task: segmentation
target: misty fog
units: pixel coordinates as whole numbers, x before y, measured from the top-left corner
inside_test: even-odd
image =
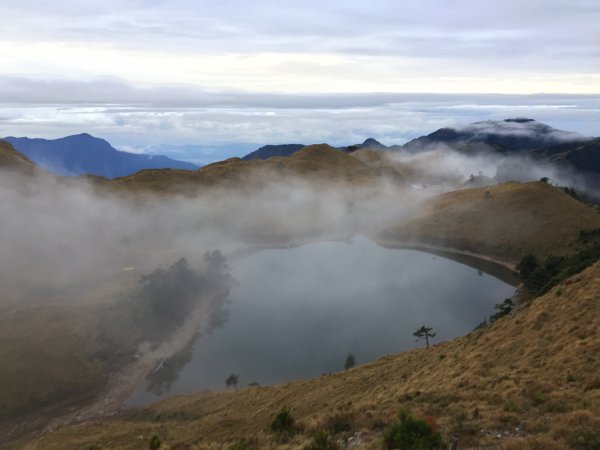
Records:
[[[289,294],[283,301],[296,302],[314,316],[311,304],[301,303],[301,283],[312,284],[311,298],[330,310],[341,310],[345,298],[354,281],[367,285],[371,276],[365,271],[361,277],[343,263],[343,251],[337,256],[306,253],[301,262],[305,268],[329,270],[329,276],[306,281],[300,267],[297,280],[288,274],[276,285],[278,262],[247,269],[238,287],[235,278],[237,260],[262,249],[298,247],[315,242],[346,241],[360,235],[376,240],[380,232],[421,215],[429,206],[428,201],[441,193],[510,180],[535,180],[548,176],[552,182],[572,187],[578,180],[567,173],[529,158],[491,152],[469,155],[441,145],[417,152],[359,150],[353,155],[374,174],[351,182],[309,174],[289,176],[276,165],[243,166],[254,173],[197,186],[197,193],[182,183],[180,193],[157,193],[150,190],[130,190],[127,185],[98,183],[88,177],[62,178],[42,173],[34,176],[0,172],[0,306],[6,311],[22,309],[21,317],[40,317],[27,325],[15,320],[10,324],[23,337],[12,351],[20,363],[39,347],[49,364],[73,364],[65,378],[52,378],[49,386],[69,398],[69,391],[62,391],[72,377],[80,377],[79,358],[89,358],[95,366],[85,380],[92,385],[100,383],[91,375],[111,373],[128,362],[138,368],[128,385],[132,389],[149,373],[161,373],[167,377],[154,383],[156,390],[163,391],[182,374],[184,380],[188,361],[210,339],[203,336],[192,346],[202,320],[213,330],[222,326],[232,336],[239,336],[228,313],[228,300],[234,313],[246,298],[250,303],[262,297],[250,289],[254,282],[270,295]],[[469,331],[475,324],[473,316],[450,331],[451,315],[429,305],[428,314],[412,316],[437,325],[444,339]],[[385,349],[364,338],[364,347],[354,350],[363,362],[384,353],[408,348],[397,335]],[[440,275],[439,260],[418,252],[407,265],[421,274]],[[335,370],[337,362],[312,366],[312,372],[291,374],[289,366],[275,379],[256,373],[259,382],[273,382]],[[45,346],[75,337],[69,327],[83,327],[75,353],[68,349],[54,357]],[[395,297],[393,284],[375,278],[383,291],[370,291],[375,302]],[[484,308],[502,301],[507,289],[491,290],[482,285],[489,295]],[[374,326],[380,306],[359,312],[367,328]],[[209,255],[224,255],[220,273],[210,274]],[[355,319],[348,318],[349,327],[338,326],[341,336],[350,339]],[[13,380],[20,366],[6,366],[2,376]],[[127,396],[125,387],[112,400],[116,408]],[[267,303],[261,309],[276,322],[280,319]],[[414,285],[410,296],[419,302],[424,291]],[[358,249],[353,257],[367,261],[369,251]],[[409,271],[401,267],[389,277],[401,279]],[[20,388],[14,388],[14,407],[20,406]],[[29,337],[48,328],[40,343]],[[223,281],[213,293],[209,288],[212,279]],[[336,361],[341,356],[323,355],[321,361]],[[489,311],[476,311],[477,321],[483,320]],[[54,310],[38,309],[49,304],[60,305]],[[35,397],[27,397],[26,405],[35,406]],[[172,302],[178,302],[179,311],[169,311]],[[411,337],[407,324],[399,333]],[[40,371],[40,384],[50,380]],[[472,290],[465,299],[480,298]],[[468,273],[480,279],[475,269],[468,268]],[[389,254],[398,256],[405,251],[389,250]],[[217,387],[216,380],[201,386]],[[478,281],[469,281],[477,292]],[[502,282],[487,276],[492,284]],[[213,381],[223,375],[213,372]],[[425,284],[435,284],[413,276]],[[43,326],[35,330],[22,327]]]
[[[3,301],[14,300],[37,288],[59,288],[70,284],[85,285],[132,268],[140,274],[185,257],[194,265],[206,251],[219,249],[228,256],[251,246],[284,246],[328,238],[345,238],[357,234],[371,235],[388,225],[413,217],[427,198],[446,191],[470,186],[469,179],[477,178],[477,186],[512,180],[525,181],[549,177],[551,182],[566,186],[582,184],[576,177],[567,171],[520,156],[498,154],[493,152],[467,155],[443,146],[437,147],[414,154],[406,152],[386,152],[384,158],[409,169],[407,179],[382,178],[378,183],[364,186],[323,185],[300,179],[274,178],[268,173],[260,175],[265,181],[260,188],[234,190],[213,188],[204,190],[196,196],[149,196],[134,201],[123,196],[102,193],[81,180],[66,182],[50,177],[21,180],[17,174],[2,173],[0,177],[0,282],[3,287]]]

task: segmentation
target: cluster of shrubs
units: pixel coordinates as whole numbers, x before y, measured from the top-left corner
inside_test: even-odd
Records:
[[[165,270],[160,268],[149,274],[141,277],[139,281],[141,288],[133,313],[135,317],[151,339],[159,340],[183,322],[202,294],[210,291],[217,287],[231,282],[231,278],[225,258],[219,250],[206,252],[203,257],[203,269],[199,271],[193,270],[186,259],[182,257]]]
[[[600,259],[600,243],[597,242],[580,252],[566,256],[549,256],[542,263],[532,254],[525,256],[517,266],[521,280],[529,297],[534,298],[547,292],[553,287],[565,279],[582,271],[593,264]]]
[[[486,326],[507,315],[513,310],[515,306],[514,301],[510,298],[506,298],[502,303],[498,303],[493,307],[496,309],[496,313],[490,315],[488,319],[484,319],[475,329],[485,328]]]
[[[409,410],[402,410],[398,415],[398,420],[388,425],[383,427],[383,446],[387,449],[422,450],[432,450],[445,448],[445,444],[433,418],[420,419],[413,416]],[[354,427],[354,418],[352,414],[346,413],[338,413],[325,420],[320,427],[310,432],[311,441],[303,450],[338,450],[342,448],[335,437],[343,433],[351,431]],[[294,435],[302,431],[302,427],[298,425],[288,408],[282,408],[274,417],[270,425],[270,431],[276,435],[278,441],[287,440]]]

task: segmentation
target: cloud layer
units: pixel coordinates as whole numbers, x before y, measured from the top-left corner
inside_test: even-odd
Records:
[[[440,0],[393,2],[382,0],[371,2],[277,2],[265,0],[249,3],[238,0],[193,2],[182,0],[125,1],[113,0],[87,5],[71,0],[62,0],[49,5],[35,0],[9,1],[0,6],[4,24],[0,32],[3,73],[19,75],[65,75],[80,78],[115,75],[133,82],[188,83],[209,88],[232,88],[264,92],[351,92],[368,91],[419,92],[501,92],[514,93],[553,92],[600,93],[600,52],[596,43],[600,41],[600,5],[595,1],[535,0],[525,4],[513,0],[493,3],[463,0],[449,4]]]
[[[0,31],[0,135],[23,135],[52,138],[85,131],[108,139],[117,147],[147,153],[158,146],[196,145],[197,152],[166,154],[198,162],[207,162],[206,153],[217,159],[234,152],[213,152],[216,146],[238,144],[245,149],[251,144],[326,141],[336,145],[352,144],[372,135],[387,144],[400,143],[443,126],[463,125],[478,120],[527,115],[559,128],[597,136],[600,83],[600,4],[591,0],[507,1],[493,3],[462,0],[450,4],[441,0],[391,2],[386,0],[348,2],[230,1],[109,0],[89,3],[67,0],[49,3],[36,0],[6,0],[0,6],[3,25]],[[531,95],[542,91],[556,95]],[[520,97],[504,94],[528,94]]]

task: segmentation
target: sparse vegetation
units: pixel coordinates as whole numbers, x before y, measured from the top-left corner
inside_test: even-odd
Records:
[[[385,448],[389,449],[412,450],[428,450],[441,449],[444,444],[441,435],[437,429],[437,425],[433,419],[427,420],[423,420],[413,417],[408,410],[402,410],[398,416],[399,420],[388,427],[384,432],[384,440]]]
[[[258,443],[256,439],[248,439],[244,438],[244,439],[239,440],[234,443],[230,445],[228,450],[254,450],[259,448]]]
[[[355,366],[356,364],[356,363],[354,355],[350,354],[349,353],[346,359],[344,368],[347,370]]]
[[[230,374],[226,379],[225,381],[226,385],[227,388],[231,387],[236,388],[239,380],[239,376],[235,374]]]
[[[311,441],[303,450],[340,450],[340,446],[336,442],[324,429],[318,429],[313,432],[311,437]]]
[[[511,313],[515,306],[513,300],[508,298],[501,303],[495,305],[494,308],[498,311],[494,314],[489,317],[489,323],[492,323],[501,318]]]
[[[354,424],[354,419],[352,414],[348,413],[338,413],[326,419],[324,424],[324,428],[334,435],[340,433],[349,431],[353,428]]]
[[[296,431],[295,424],[295,420],[291,413],[290,408],[284,407],[276,414],[270,425],[270,430],[275,433],[292,434]]]
[[[158,435],[152,435],[149,440],[149,449],[152,450],[157,450],[161,448],[162,443]]]
[[[413,336],[417,337],[417,341],[424,339],[426,342],[426,347],[429,347],[429,339],[435,337],[436,333],[431,331],[434,329],[431,327],[427,327],[423,324],[421,327],[416,330],[413,334]]]

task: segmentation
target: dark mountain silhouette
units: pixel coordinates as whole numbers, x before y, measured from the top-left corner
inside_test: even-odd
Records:
[[[379,149],[383,149],[387,148],[387,147],[375,139],[373,138],[367,138],[361,145],[360,143],[360,147],[364,148]]]
[[[337,149],[350,153],[351,153],[357,150],[365,148],[370,149],[379,150],[383,150],[389,148],[373,138],[368,138],[361,144],[356,144],[345,147],[341,147]]]
[[[277,156],[277,157],[288,156],[307,146],[303,144],[283,144],[281,145],[265,145],[241,158],[243,160],[248,160],[265,159]],[[376,140],[372,138],[368,138],[363,143],[344,147],[337,147],[338,150],[344,151],[349,153],[361,148],[380,149],[386,149],[387,147]]]
[[[514,118],[502,120],[492,120],[477,122],[461,128],[442,128],[428,135],[414,139],[405,144],[403,148],[412,151],[418,151],[442,144],[467,152],[476,152],[483,148],[482,144],[495,151],[502,153],[520,152],[567,143],[579,143],[591,139],[578,133],[562,131],[528,118]]]
[[[583,177],[585,186],[589,189],[597,191],[600,190],[600,137],[592,140],[583,142],[573,143],[537,150],[532,152],[538,156],[546,157],[550,162],[557,166],[567,166],[573,169]]]
[[[266,145],[248,154],[241,158],[243,160],[249,160],[266,159],[277,156],[279,157],[284,156],[288,156],[305,147],[305,144],[283,144],[281,145]]]
[[[195,170],[199,167],[187,162],[177,161],[161,155],[150,155],[134,154],[116,150],[105,140],[84,133],[53,140],[41,139],[32,139],[25,137],[10,137],[4,138],[17,150],[39,166],[60,175],[73,176],[84,174],[98,175],[108,178],[114,178],[128,175],[143,169],[151,169],[168,168],[188,170]]]

